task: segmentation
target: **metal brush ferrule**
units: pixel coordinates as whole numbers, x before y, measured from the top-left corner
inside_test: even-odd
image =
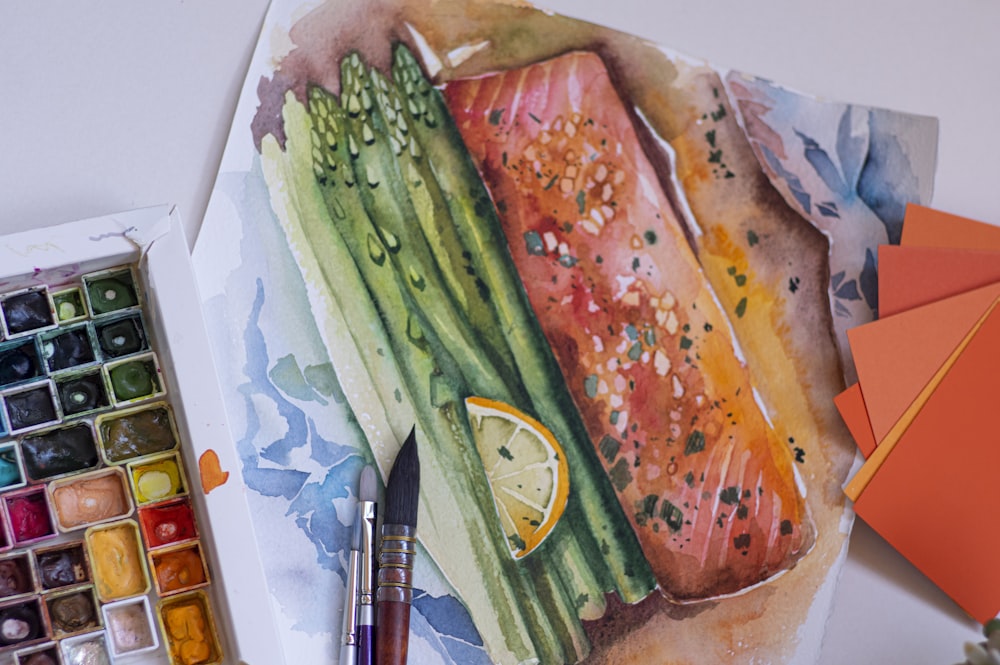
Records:
[[[356,625],[358,613],[357,598],[357,587],[359,560],[360,553],[356,550],[351,550],[349,556],[349,563],[345,591],[345,601],[343,639],[343,646],[356,646]]]
[[[376,543],[375,539],[376,527],[376,503],[372,501],[362,501],[359,505],[359,516],[362,521],[362,547],[361,552],[359,597],[361,605],[370,605],[374,602],[375,562]]]
[[[416,552],[415,528],[403,525],[383,525],[378,576],[377,602],[403,602],[409,604],[412,600],[412,578]]]

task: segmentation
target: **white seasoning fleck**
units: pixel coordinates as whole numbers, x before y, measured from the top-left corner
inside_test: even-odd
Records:
[[[666,376],[669,372],[671,368],[671,364],[668,356],[658,349],[654,352],[654,366],[656,373],[660,376]]]

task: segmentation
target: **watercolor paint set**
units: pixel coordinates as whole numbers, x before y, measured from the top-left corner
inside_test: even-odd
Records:
[[[207,665],[232,662],[279,662],[262,568],[257,558],[245,555],[256,547],[205,333],[186,243],[177,215],[162,206],[7,236],[0,251],[0,482],[0,665],[96,665],[121,662],[179,665]]]

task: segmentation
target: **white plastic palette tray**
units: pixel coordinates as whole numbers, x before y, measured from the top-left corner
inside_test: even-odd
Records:
[[[152,374],[152,387],[136,397],[112,387],[111,373],[120,360],[101,357],[100,346],[95,343],[96,358],[84,363],[84,373],[102,377],[109,404],[101,412],[72,414],[73,406],[62,406],[58,392],[67,375],[44,367],[37,377],[0,389],[0,461],[7,459],[21,475],[0,489],[4,533],[0,561],[28,562],[29,589],[0,597],[0,665],[26,663],[35,652],[71,651],[76,641],[104,641],[115,658],[115,629],[120,621],[148,621],[154,637],[114,661],[147,665],[184,662],[172,656],[159,604],[181,598],[208,603],[218,638],[217,651],[187,663],[239,663],[272,665],[283,662],[256,542],[206,333],[187,245],[178,216],[166,205],[9,235],[0,239],[0,306],[11,294],[44,291],[52,304],[52,323],[33,331],[18,332],[17,322],[8,330],[3,316],[1,350],[24,336],[36,335],[36,348],[43,357],[46,336],[75,325],[87,331],[93,341],[101,318],[86,288],[84,276],[130,265],[150,350],[136,356]],[[98,430],[103,418],[168,403],[176,428],[177,448],[159,456],[145,455],[127,462],[111,459],[104,449],[94,466],[83,471],[103,482],[123,484],[127,503],[114,518],[67,528],[53,508],[53,491],[73,477],[70,473],[40,480],[25,472],[22,438],[70,423],[85,423]],[[197,527],[197,556],[204,557],[206,580],[180,592],[159,594],[155,558],[171,546],[157,548],[140,526],[139,512],[148,498],[142,496],[136,467],[159,462],[180,466],[182,487],[177,493],[188,497]],[[91,535],[118,526],[137,540],[148,591],[125,592],[125,599],[105,598],[94,578],[95,561],[90,560]],[[50,548],[78,540],[85,543],[90,572],[79,584],[49,589],[38,578],[38,556]],[[53,515],[51,532],[36,540],[13,538],[10,514],[3,497],[24,495],[47,500]],[[93,602],[100,620],[76,632],[54,629],[49,615],[53,600],[61,595],[80,594]],[[25,386],[52,391],[52,415],[22,421],[14,406]],[[17,621],[4,623],[4,609],[24,605],[41,616],[43,634],[18,643],[17,631],[25,627]],[[80,289],[67,297],[84,300],[79,322],[67,309],[59,314],[60,298],[52,295],[74,286]],[[180,631],[208,628],[197,618]]]

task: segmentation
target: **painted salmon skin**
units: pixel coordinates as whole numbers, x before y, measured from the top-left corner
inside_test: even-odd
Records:
[[[810,549],[816,537],[796,479],[790,446],[778,438],[758,405],[748,371],[737,355],[731,330],[689,245],[679,221],[599,56],[576,51],[542,63],[479,78],[447,82],[443,91],[457,125],[494,199],[513,258],[531,303],[620,502],[665,595],[678,603],[735,594],[790,568]]]

